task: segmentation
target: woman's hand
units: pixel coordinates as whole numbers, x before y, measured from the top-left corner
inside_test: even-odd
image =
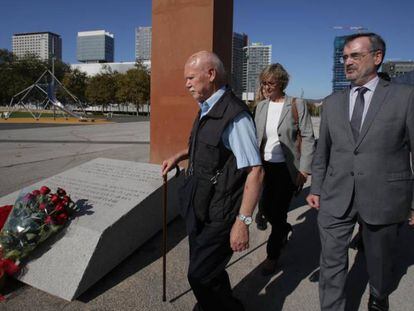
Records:
[[[305,172],[298,172],[296,180],[296,185],[299,186],[303,186],[307,180],[308,174]]]

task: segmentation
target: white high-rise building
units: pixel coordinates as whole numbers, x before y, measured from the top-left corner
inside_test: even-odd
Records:
[[[21,58],[29,54],[38,56],[41,60],[48,60],[54,57],[55,59],[60,60],[62,59],[62,41],[60,35],[54,33],[48,32],[35,32],[33,33],[22,33],[14,34],[12,38],[12,51],[16,56]]]
[[[272,45],[264,45],[261,43],[252,43],[252,44],[243,48],[245,56],[243,67],[243,86],[244,92],[243,97],[245,100],[247,95],[249,100],[254,100],[254,95],[259,86],[259,82],[258,79],[261,72],[266,66],[271,64],[272,52]]]
[[[151,49],[152,31],[152,27],[137,27],[135,30],[135,56],[137,60],[146,61],[151,60]]]

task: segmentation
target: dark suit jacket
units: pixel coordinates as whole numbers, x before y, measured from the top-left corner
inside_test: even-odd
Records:
[[[324,102],[320,128],[320,135],[312,167],[312,180],[311,193],[320,195],[320,209],[336,217],[344,215],[349,206],[354,192],[354,199],[353,203],[364,221],[371,224],[387,224],[400,222],[407,219],[410,209],[414,209],[413,196],[413,174],[410,155],[414,146],[414,88],[409,86],[393,84],[386,81],[380,80],[374,93],[358,139],[354,141],[349,119],[349,89],[333,93]]]

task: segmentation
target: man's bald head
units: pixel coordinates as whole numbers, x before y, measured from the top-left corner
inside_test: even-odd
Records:
[[[223,64],[216,54],[206,51],[200,51],[190,56],[185,65],[184,70],[184,74],[186,82],[186,87],[195,99],[200,102],[204,101],[220,88],[226,84],[226,73]]]
[[[207,51],[200,51],[190,56],[186,63],[186,65],[196,66],[200,68],[205,70],[214,69],[217,74],[216,79],[219,84],[224,84],[226,80],[226,74],[223,63],[215,53]]]

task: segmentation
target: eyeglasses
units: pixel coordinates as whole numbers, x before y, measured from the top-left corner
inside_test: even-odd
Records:
[[[348,55],[342,55],[340,58],[340,63],[344,64],[348,59],[350,59],[354,61],[361,61],[364,57],[368,55],[376,52],[380,50],[372,50],[366,53],[357,53],[359,52],[352,53]]]
[[[261,84],[263,86],[267,86],[273,88],[278,84],[275,82],[266,81],[262,81]]]

